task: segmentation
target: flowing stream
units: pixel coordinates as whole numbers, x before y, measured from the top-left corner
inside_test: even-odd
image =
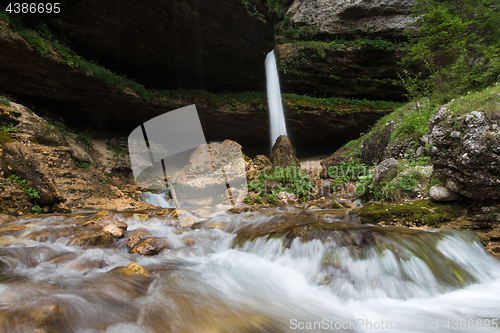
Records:
[[[265,64],[266,69],[267,91],[268,102],[270,118],[271,136],[271,146],[275,143],[277,138],[281,135],[287,135],[286,125],[284,115],[282,104],[280,87],[277,66],[274,51],[273,49],[266,57]]]
[[[192,228],[179,228],[176,219],[151,212],[136,213],[114,212],[109,213],[129,225],[125,237],[105,246],[69,246],[76,230],[84,229],[83,223],[96,217],[96,213],[44,216],[21,219],[0,225],[0,265],[3,275],[0,284],[0,332],[158,333],[173,332],[380,332],[483,332],[494,331],[500,317],[500,263],[486,252],[470,232],[446,230],[424,231],[361,225],[349,215],[341,220],[342,211],[279,211],[275,209],[236,213],[195,209],[178,212],[180,216],[193,218],[196,222]],[[130,234],[139,231],[168,241],[169,247],[155,256],[145,256],[129,252],[126,242]],[[132,263],[142,266],[147,274],[131,274],[122,268]]]

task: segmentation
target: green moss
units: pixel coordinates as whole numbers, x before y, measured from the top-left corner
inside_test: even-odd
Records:
[[[362,223],[372,224],[376,224],[382,221],[391,221],[395,219],[399,220],[404,223],[408,222],[413,224],[422,225],[437,226],[439,223],[448,221],[468,214],[468,208],[457,204],[441,204],[433,202],[429,200],[418,200],[408,203],[385,203],[371,202],[356,211]]]
[[[5,144],[13,141],[9,133],[4,131],[0,131],[0,146],[3,146]]]

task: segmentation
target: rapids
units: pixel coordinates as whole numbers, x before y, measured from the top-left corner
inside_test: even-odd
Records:
[[[111,244],[85,247],[69,245],[74,232],[86,221],[95,217],[95,212],[66,215],[34,216],[0,225],[0,265],[2,272],[0,287],[0,332],[152,333],[179,332],[411,332],[477,332],[492,331],[500,316],[500,263],[485,252],[478,240],[469,232],[446,230],[425,231],[360,225],[348,216],[340,221],[338,211],[300,211],[282,212],[275,209],[238,213],[192,209],[178,213],[195,217],[193,228],[180,228],[172,217],[162,217],[149,212],[139,214],[120,212],[109,213],[128,225],[127,234]],[[129,233],[142,229],[168,241],[170,247],[153,257],[131,253],[125,244]],[[147,274],[130,274],[122,268],[133,262],[145,268]]]

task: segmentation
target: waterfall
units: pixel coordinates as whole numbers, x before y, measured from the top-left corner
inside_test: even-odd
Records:
[[[281,135],[287,135],[283,109],[282,105],[281,96],[278,73],[274,50],[267,55],[265,62],[267,83],[267,93],[270,118],[271,136],[271,147],[275,143],[277,138]]]

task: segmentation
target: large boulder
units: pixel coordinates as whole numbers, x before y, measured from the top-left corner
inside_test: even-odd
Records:
[[[62,196],[46,166],[33,152],[24,145],[17,142],[12,142],[4,145],[1,158],[3,166],[2,168],[5,173],[9,175],[14,174],[29,182],[32,187],[39,192],[40,196],[38,202],[42,204],[49,204],[66,201],[65,196]]]
[[[300,166],[300,162],[296,156],[295,151],[288,137],[284,135],[280,135],[277,139],[273,147],[271,156],[270,160],[274,168],[275,167],[287,167],[291,165]]]
[[[423,139],[427,146],[434,167],[433,172],[435,177],[439,178],[449,190],[463,195],[469,198],[482,201],[489,200],[500,200],[500,120],[498,108],[488,111],[478,110],[463,114],[451,112],[452,104],[447,104],[438,109],[429,122],[430,131]]]
[[[221,143],[213,143],[199,146],[192,154],[186,166],[177,172],[168,179],[169,184],[173,190],[172,194],[176,196],[179,201],[183,201],[195,205],[216,205],[222,203],[228,204],[241,202],[246,195],[246,192],[239,191],[246,182],[246,173],[244,160],[241,151],[241,146],[235,142],[228,139]]]

